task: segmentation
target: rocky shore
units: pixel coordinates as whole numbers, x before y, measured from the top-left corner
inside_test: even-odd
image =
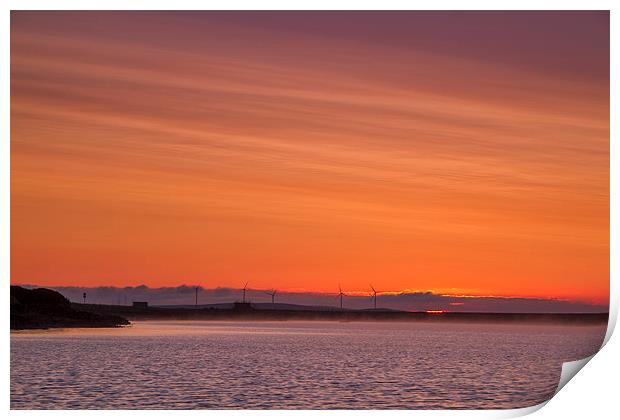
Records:
[[[118,315],[106,314],[99,314],[72,308],[70,302],[59,293],[46,288],[28,289],[18,286],[10,286],[10,326],[12,330],[81,327],[117,327],[130,324],[128,320]]]

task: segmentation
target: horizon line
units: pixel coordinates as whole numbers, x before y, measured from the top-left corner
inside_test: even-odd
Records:
[[[399,291],[377,291],[377,295],[384,296],[420,295],[427,294],[452,298],[477,299],[481,298],[488,299],[508,299],[541,300],[571,303],[578,303],[592,305],[608,305],[610,297],[604,298],[602,302],[597,299],[577,298],[550,296],[541,296],[477,294],[468,293],[446,292],[431,290],[415,290],[407,288]],[[77,286],[79,285],[42,285],[31,283],[9,283],[12,285],[26,287],[94,289],[101,288],[118,289],[135,288],[162,289],[189,288],[192,289],[198,288],[204,290],[212,290],[225,289],[242,291],[243,287],[220,286],[208,287],[198,284],[191,284],[183,283],[173,286],[150,286],[143,283],[135,286],[129,285],[125,286],[103,285]],[[275,290],[279,293],[294,294],[312,294],[329,296],[331,295],[338,296],[338,291],[328,291],[301,289],[290,289],[277,288],[246,288],[247,291],[265,292]],[[372,295],[372,289],[362,291],[358,290],[342,290],[350,297],[368,297]]]

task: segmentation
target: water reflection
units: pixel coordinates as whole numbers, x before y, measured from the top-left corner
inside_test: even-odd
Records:
[[[11,333],[11,408],[65,409],[70,408],[140,409],[255,408],[351,408],[362,409],[385,408],[514,408],[534,405],[549,398],[557,387],[562,362],[586,357],[599,349],[606,327],[501,324],[284,322],[203,322],[169,321],[165,322],[136,322],[132,326],[118,329],[75,329]]]

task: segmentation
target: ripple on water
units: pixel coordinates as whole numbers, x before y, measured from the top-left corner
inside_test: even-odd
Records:
[[[11,333],[11,409],[266,409],[289,408],[361,409],[516,408],[534,405],[551,398],[558,383],[562,362],[587,357],[599,349],[605,333],[605,326],[567,326],[500,324],[396,323],[268,322],[245,323],[224,322],[136,322],[129,328]]]

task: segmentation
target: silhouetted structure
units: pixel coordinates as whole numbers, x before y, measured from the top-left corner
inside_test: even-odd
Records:
[[[269,292],[264,292],[267,294],[271,296],[272,300],[272,304],[276,303],[275,302],[275,296],[277,292],[278,291],[274,289],[273,291]]]
[[[347,295],[343,293],[342,289],[339,284],[339,292],[338,296],[340,297],[340,308],[342,311],[343,307],[343,296],[345,296]]]
[[[243,290],[243,295],[242,302],[245,303],[246,301],[246,293],[248,282],[246,282],[242,290]]]
[[[132,305],[133,307],[140,308],[148,308],[148,302],[144,301],[134,301]]]
[[[377,307],[377,292],[372,285],[371,283],[370,286],[373,292],[372,296],[371,294],[374,304],[374,308],[376,311]]]

